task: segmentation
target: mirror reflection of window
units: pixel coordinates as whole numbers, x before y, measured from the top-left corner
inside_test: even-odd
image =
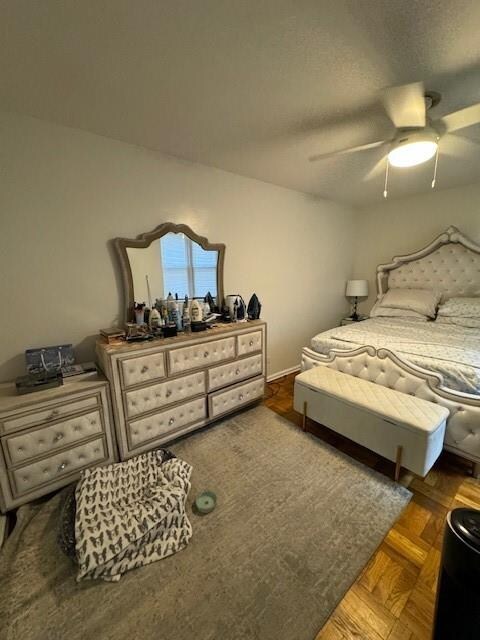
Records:
[[[164,298],[170,292],[182,298],[186,295],[191,299],[195,297],[204,297],[209,290],[214,298],[217,294],[217,284],[216,280],[218,251],[206,251],[199,245],[183,234],[168,233],[160,239],[160,257],[163,270]]]

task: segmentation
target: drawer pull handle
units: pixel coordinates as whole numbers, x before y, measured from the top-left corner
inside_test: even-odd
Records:
[[[144,365],[141,370],[142,375],[143,374],[147,372],[148,370],[148,366],[146,365]]]
[[[172,392],[169,388],[166,392],[166,396],[167,398],[171,396]]]
[[[204,354],[204,358],[207,358],[209,356],[209,352],[207,351],[205,351]]]
[[[251,348],[254,344],[254,341],[252,340],[249,341],[249,345]]]
[[[66,462],[64,462],[60,464],[58,468],[58,472],[59,472],[63,471],[66,467]]]
[[[55,436],[55,441],[57,442],[63,439],[64,436],[63,433],[60,433]]]
[[[47,420],[50,420],[54,418],[59,415],[59,411],[58,409],[54,409],[47,418]]]
[[[175,420],[174,416],[173,418],[172,416],[169,420],[169,424],[170,426],[174,424]]]
[[[240,369],[238,367],[235,371],[235,375],[237,375],[237,377],[240,373]]]
[[[239,399],[241,402],[244,398],[244,395],[242,394],[239,395]]]

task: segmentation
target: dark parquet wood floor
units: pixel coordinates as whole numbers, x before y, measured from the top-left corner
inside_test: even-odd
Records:
[[[436,588],[445,518],[448,511],[458,506],[480,508],[480,481],[472,479],[469,464],[445,451],[424,480],[403,471],[400,481],[414,492],[411,502],[389,532],[378,549],[317,636],[316,640],[430,640]],[[307,430],[356,459],[393,478],[394,465],[368,450],[309,420]],[[268,384],[265,405],[300,427],[302,417],[293,410],[293,388],[294,374]]]

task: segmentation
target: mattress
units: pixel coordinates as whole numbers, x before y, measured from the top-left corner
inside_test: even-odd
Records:
[[[423,322],[416,320],[400,318],[375,318],[346,326],[332,329],[316,335],[311,342],[311,348],[318,353],[326,355],[333,349],[340,350],[351,350],[361,346],[370,345],[377,349],[382,348],[389,349],[405,362],[414,364],[441,375],[446,388],[480,396],[480,330],[432,322]]]

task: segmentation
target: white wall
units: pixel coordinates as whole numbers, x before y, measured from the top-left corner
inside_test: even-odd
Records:
[[[354,250],[354,269],[355,277],[369,279],[370,299],[361,305],[362,311],[369,311],[374,302],[376,295],[375,273],[377,264],[390,262],[393,256],[412,252],[423,247],[452,224],[468,236],[480,244],[480,183],[447,190],[429,192],[425,194],[394,200],[388,200],[376,206],[364,207],[359,211],[357,220],[358,226]]]
[[[0,354],[0,380],[10,379],[24,371],[23,353],[26,348],[73,341],[79,361],[91,358],[98,329],[118,322],[120,299],[116,266],[108,242],[116,236],[133,237],[165,221],[183,222],[213,242],[225,242],[225,293],[241,293],[246,300],[255,290],[263,304],[262,316],[268,323],[269,373],[278,372],[299,363],[300,349],[317,332],[335,325],[347,308],[343,294],[346,279],[350,276],[353,234],[353,213],[346,207],[314,199],[303,194],[225,172],[169,158],[147,150],[88,133],[14,115],[0,113],[0,214],[1,218],[0,285],[2,316]]]

